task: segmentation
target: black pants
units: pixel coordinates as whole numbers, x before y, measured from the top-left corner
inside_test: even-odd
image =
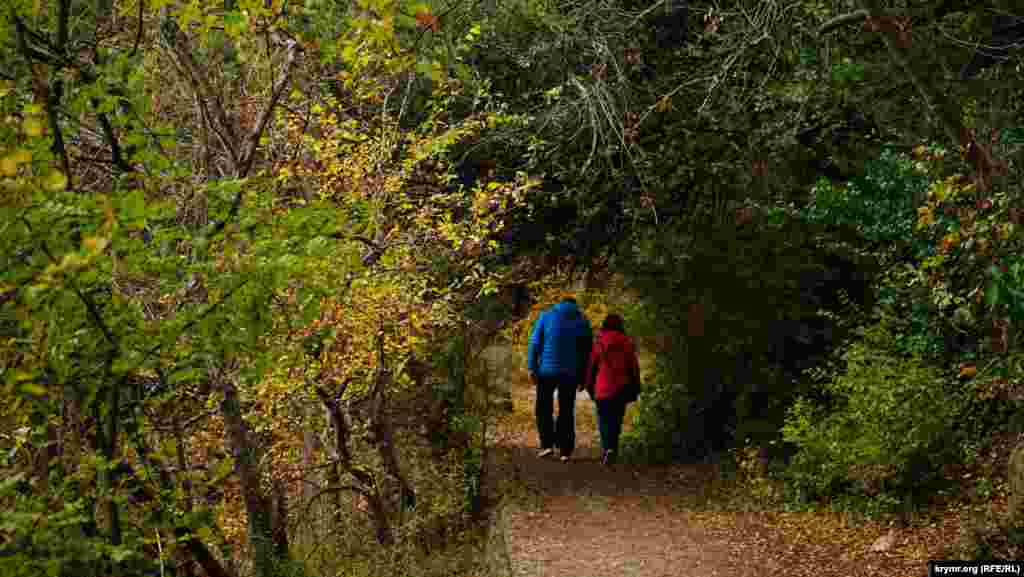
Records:
[[[574,415],[577,380],[572,377],[562,376],[538,377],[536,396],[536,417],[541,447],[545,449],[550,448],[558,448],[563,456],[571,456],[575,446],[575,424]],[[553,420],[553,395],[558,391],[559,409],[557,424]]]
[[[619,439],[621,434],[626,407],[621,393],[616,397],[605,400],[596,400],[596,406],[601,444],[604,451],[610,450],[618,452],[619,446]]]

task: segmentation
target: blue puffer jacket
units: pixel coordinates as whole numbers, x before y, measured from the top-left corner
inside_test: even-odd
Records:
[[[592,347],[592,330],[590,324],[574,302],[563,301],[542,313],[534,325],[528,348],[528,368],[531,374],[541,377],[562,376],[579,379],[583,378]]]

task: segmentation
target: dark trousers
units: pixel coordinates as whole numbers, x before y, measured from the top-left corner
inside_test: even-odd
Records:
[[[626,407],[626,403],[622,401],[622,394],[617,397],[610,399],[596,401],[598,424],[602,449],[604,451],[612,450],[617,452],[619,448],[619,439],[621,434]]]
[[[542,448],[558,448],[563,456],[571,456],[575,446],[575,425],[574,414],[577,382],[575,378],[563,376],[538,377],[536,396],[536,420]],[[559,401],[559,412],[556,424],[553,417],[554,407],[553,396],[557,390]]]

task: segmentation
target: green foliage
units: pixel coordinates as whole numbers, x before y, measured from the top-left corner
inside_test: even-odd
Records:
[[[877,304],[890,320],[893,350],[898,353],[922,357],[927,360],[937,359],[944,351],[945,345],[941,328],[942,324],[935,307],[928,300],[927,290],[920,282],[919,273],[914,267],[906,265],[895,265],[886,270],[879,278],[876,289],[878,295]]]
[[[851,344],[844,353],[845,371],[822,384],[823,391],[837,398],[837,407],[830,412],[808,398],[799,398],[789,412],[783,431],[784,440],[796,444],[799,451],[788,473],[795,495],[804,500],[843,494],[867,494],[892,490],[914,491],[915,485],[932,479],[939,467],[960,457],[960,448],[966,440],[960,430],[965,419],[974,418],[968,411],[972,408],[972,389],[946,379],[937,371],[924,365],[919,356],[906,356],[894,351],[891,329],[883,322],[866,330],[863,340]],[[874,492],[870,488],[872,475],[859,474],[865,470],[874,471]],[[851,478],[862,479],[855,485]]]
[[[830,503],[830,507],[833,511],[858,513],[869,519],[876,519],[882,516],[893,513],[900,509],[902,498],[892,493],[885,492],[880,494],[871,496],[860,494],[842,494],[833,498]]]
[[[690,398],[682,387],[660,376],[657,380],[645,383],[643,398],[630,430],[623,433],[620,441],[622,453],[626,460],[634,459],[642,462],[657,463],[670,463],[687,457],[686,453],[681,453],[678,449],[684,440],[682,436],[683,422],[688,411]]]
[[[834,64],[832,68],[832,77],[833,81],[840,85],[860,82],[864,80],[865,74],[865,64],[852,62],[847,58],[842,62]]]
[[[127,543],[112,546],[97,530],[90,507],[96,505],[92,500],[78,497],[72,492],[63,493],[71,499],[58,502],[47,502],[48,495],[31,486],[24,475],[19,474],[0,482],[0,502],[5,503],[0,515],[0,532],[6,536],[0,548],[0,574],[14,577],[48,575],[80,575],[84,577],[109,575],[111,561],[117,564],[122,571],[137,572],[153,568],[154,564],[140,553],[143,547],[142,535],[130,531]],[[51,475],[51,482],[64,485],[60,475]]]
[[[911,241],[915,216],[915,199],[922,197],[929,179],[914,170],[912,162],[905,156],[886,150],[877,160],[867,163],[864,174],[855,178],[845,185],[837,185],[823,179],[813,188],[813,202],[801,211],[805,219],[813,223],[840,226],[846,225],[856,227],[867,240],[875,242]]]
[[[986,295],[986,302],[991,307],[1005,312],[1012,322],[1017,323],[1024,322],[1024,258],[1018,255],[1009,255],[1003,261],[1002,266],[991,266],[988,271],[991,278],[990,284]]]

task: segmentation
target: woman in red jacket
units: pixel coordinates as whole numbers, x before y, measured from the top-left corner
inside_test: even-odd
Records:
[[[622,317],[616,314],[609,314],[603,322],[592,351],[588,367],[586,384],[591,397],[596,402],[599,431],[601,439],[603,464],[610,465],[614,463],[617,452],[626,406],[629,401],[628,394],[625,390],[628,382],[639,383],[639,365],[634,342],[625,333]]]

